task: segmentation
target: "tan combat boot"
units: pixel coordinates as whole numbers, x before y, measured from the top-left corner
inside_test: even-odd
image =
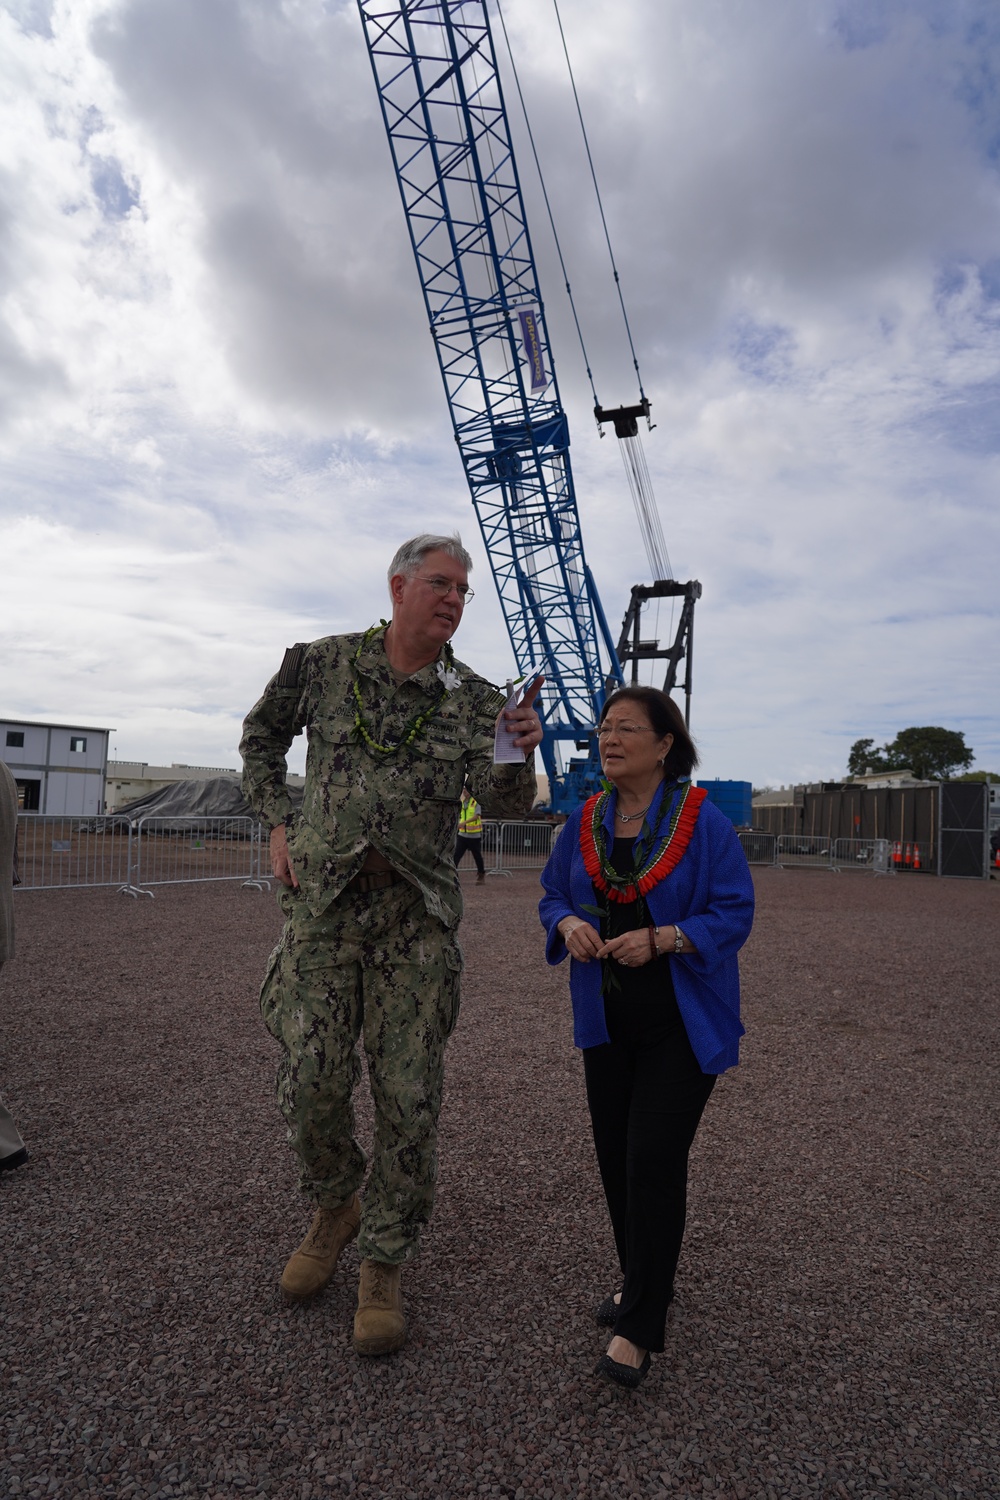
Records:
[[[361,1261],[358,1306],[354,1321],[353,1347],[356,1353],[367,1356],[389,1354],[401,1348],[406,1341],[407,1327],[403,1312],[400,1285],[401,1266],[387,1264],[370,1259]]]
[[[281,1277],[280,1287],[288,1296],[298,1300],[310,1298],[323,1289],[332,1277],[343,1249],[358,1234],[360,1221],[360,1201],[356,1193],[346,1204],[334,1209],[318,1208],[309,1231],[302,1243],[287,1262]]]

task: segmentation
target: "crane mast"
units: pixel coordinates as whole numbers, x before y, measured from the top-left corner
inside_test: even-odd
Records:
[[[585,748],[609,678],[621,681],[621,669],[585,556],[571,469],[568,422],[560,399],[487,13],[483,0],[358,0],[374,75],[455,434],[518,668],[537,666],[545,673],[543,758],[555,804],[563,791],[573,806],[556,743],[569,740]]]
[[[544,673],[542,754],[555,810],[569,810],[593,789],[600,771],[592,729],[607,692],[623,681],[622,661],[639,652],[638,629],[627,618],[617,651],[584,552],[569,450],[569,428],[559,393],[485,0],[358,0],[380,104],[454,431],[519,672],[534,665]],[[670,655],[645,641],[640,655]],[[672,664],[674,673],[684,645],[678,637]],[[559,746],[568,742],[571,756],[564,761]]]

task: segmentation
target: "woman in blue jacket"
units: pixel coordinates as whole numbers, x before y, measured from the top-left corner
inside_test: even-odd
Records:
[[[629,687],[616,692],[604,705],[598,732],[602,765],[610,790],[592,798],[568,818],[542,876],[541,919],[547,933],[547,959],[554,965],[569,955],[575,1043],[583,1049],[586,1085],[596,1152],[623,1277],[622,1290],[601,1302],[596,1317],[615,1333],[594,1372],[626,1388],[636,1388],[649,1369],[650,1353],[663,1351],[666,1316],[684,1232],[688,1152],[717,1075],[737,1063],[740,1038],[738,952],[750,933],[754,900],[750,871],[732,824],[689,779],[698,757],[677,705],[654,688]]]

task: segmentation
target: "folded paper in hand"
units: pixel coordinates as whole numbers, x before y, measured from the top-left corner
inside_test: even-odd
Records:
[[[515,687],[508,679],[507,688],[507,700],[497,720],[493,760],[495,764],[523,764],[526,759],[525,751],[514,744],[516,734],[509,729],[504,715],[507,710],[517,706],[521,703],[525,692],[540,674],[534,666],[530,666]]]

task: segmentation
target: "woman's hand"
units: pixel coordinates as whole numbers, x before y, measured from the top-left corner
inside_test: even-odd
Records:
[[[649,927],[631,931],[600,945],[596,954],[597,958],[609,958],[628,967],[638,967],[668,954],[697,952],[695,945],[682,932],[680,948],[675,947],[678,927],[670,925],[653,930],[651,944],[651,931]]]
[[[599,956],[602,945],[599,933],[588,923],[574,916],[568,916],[556,924],[571,957],[582,963],[588,962],[592,959]]]
[[[624,933],[598,946],[597,958],[609,958],[627,967],[639,967],[651,961],[654,955],[650,945],[650,936],[648,927]]]

